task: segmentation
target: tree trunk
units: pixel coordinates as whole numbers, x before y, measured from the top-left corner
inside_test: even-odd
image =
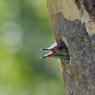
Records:
[[[63,74],[63,78],[64,76],[67,91],[68,95],[95,95],[95,21],[95,0],[47,0],[49,12],[51,17],[55,39],[57,40],[60,38],[66,41],[64,42],[66,43],[69,50],[70,58],[71,59],[69,65],[68,65],[64,67],[62,66]],[[61,65],[62,63],[63,65],[63,60],[61,58]]]

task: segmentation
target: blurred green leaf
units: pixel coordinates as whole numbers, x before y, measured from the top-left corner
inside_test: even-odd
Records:
[[[63,82],[61,75],[60,69],[60,65],[58,61],[58,59],[47,59],[43,60],[40,58],[42,55],[40,50],[42,47],[46,47],[50,45],[54,40],[54,38],[52,35],[51,24],[49,16],[47,7],[46,0],[0,0],[0,95],[65,95],[64,83]]]

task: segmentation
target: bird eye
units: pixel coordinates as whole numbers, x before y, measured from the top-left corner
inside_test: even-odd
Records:
[[[61,46],[57,49],[62,50],[64,48]]]

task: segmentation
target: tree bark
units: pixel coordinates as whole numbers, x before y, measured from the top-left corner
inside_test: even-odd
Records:
[[[70,58],[71,59],[69,65],[65,66],[64,68],[62,67],[63,72],[63,76],[65,80],[66,87],[68,95],[95,95],[95,21],[95,0],[47,0],[48,6],[49,11],[52,22],[53,28],[54,33],[56,41],[61,39],[65,40],[65,44],[66,43],[69,50]],[[62,65],[63,64],[63,60],[61,58],[61,63]]]

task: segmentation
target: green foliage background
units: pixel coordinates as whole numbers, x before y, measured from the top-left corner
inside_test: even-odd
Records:
[[[63,80],[61,75],[60,68],[59,60],[57,59],[50,58],[42,60],[40,57],[41,57],[42,53],[39,48],[50,46],[49,45],[54,42],[54,39],[52,31],[51,24],[47,7],[46,0],[0,0],[0,95],[65,95],[64,86]]]

